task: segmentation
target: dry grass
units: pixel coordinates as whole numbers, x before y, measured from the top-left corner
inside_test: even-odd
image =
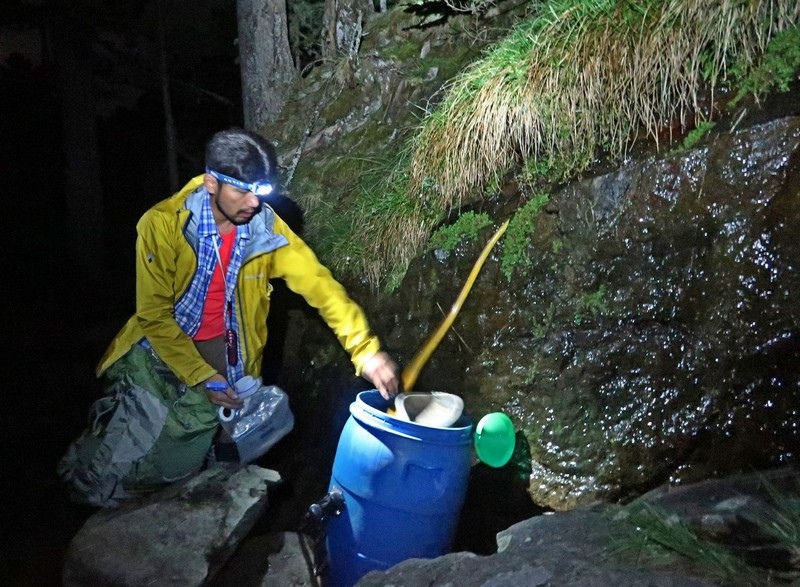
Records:
[[[440,107],[425,120],[415,140],[410,168],[409,193],[422,198],[423,205],[448,212],[480,191],[497,171],[538,160],[555,162],[557,168],[578,172],[590,165],[601,151],[613,158],[622,157],[642,132],[658,142],[664,130],[708,117],[700,103],[699,90],[704,87],[718,88],[734,61],[752,65],[776,32],[800,23],[800,3],[795,0],[746,1],[670,0],[666,1],[558,0],[540,5],[541,13],[521,26],[478,63],[450,83]]]
[[[465,203],[481,198],[490,184],[511,170],[522,169],[520,181],[528,170],[559,180],[573,177],[588,167],[601,155],[620,160],[638,138],[669,142],[672,130],[695,126],[708,118],[717,91],[733,77],[739,80],[761,59],[770,40],[778,33],[800,24],[800,3],[796,0],[552,0],[532,3],[531,17],[442,89],[440,106],[425,115],[416,133],[389,161],[357,166],[360,171],[339,197],[325,191],[324,201],[305,203],[313,211],[310,228],[318,228],[323,250],[335,271],[362,279],[375,289],[395,289],[412,259],[422,253],[437,223]],[[341,214],[329,202],[347,200],[347,214]]]
[[[313,215],[316,232],[329,235],[321,249],[329,252],[329,261],[335,273],[344,273],[359,277],[376,290],[382,285],[390,292],[395,289],[411,261],[424,247],[437,220],[421,204],[419,199],[410,196],[407,190],[408,152],[402,152],[389,160],[374,163],[371,169],[361,175],[355,187],[352,208],[346,216],[317,209]]]

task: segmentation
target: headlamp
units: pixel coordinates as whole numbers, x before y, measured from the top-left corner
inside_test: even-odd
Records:
[[[272,193],[273,187],[270,183],[266,182],[262,183],[258,182],[248,184],[245,182],[210,169],[206,167],[206,173],[211,175],[219,181],[250,192],[259,197],[266,196]]]

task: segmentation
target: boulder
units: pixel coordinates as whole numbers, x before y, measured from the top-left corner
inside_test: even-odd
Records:
[[[124,505],[116,510],[104,510],[96,512],[72,539],[65,556],[63,583],[66,587],[79,587],[91,585],[108,585],[138,587],[145,585],[203,585],[213,578],[265,510],[269,487],[281,482],[278,472],[251,465],[234,470],[220,466],[208,469],[185,481],[166,488],[141,501]]]
[[[497,534],[497,552],[486,557],[467,552],[456,552],[434,559],[410,559],[384,571],[371,571],[357,583],[357,587],[421,587],[455,585],[462,587],[515,587],[519,586],[576,587],[602,586],[699,587],[725,584],[770,585],[778,575],[787,583],[800,575],[797,563],[791,564],[792,547],[755,531],[760,525],[785,511],[785,501],[796,496],[800,477],[795,469],[782,469],[771,472],[732,476],[679,487],[664,486],[625,506],[607,505],[583,506],[570,511],[536,516],[520,522]],[[643,524],[642,512],[652,514],[650,522]],[[678,552],[681,540],[690,547]],[[687,527],[697,540],[687,538]]]

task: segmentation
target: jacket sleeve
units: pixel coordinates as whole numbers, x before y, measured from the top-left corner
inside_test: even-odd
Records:
[[[180,327],[173,316],[176,299],[176,276],[178,261],[178,249],[176,239],[183,238],[177,223],[167,221],[166,212],[150,210],[141,219],[137,225],[136,258],[136,314],[141,330],[157,354],[182,381],[194,387],[217,372],[203,360],[191,339]]]
[[[288,245],[274,251],[273,268],[273,276],[283,278],[290,289],[304,297],[308,304],[317,309],[323,319],[336,335],[341,345],[350,356],[357,375],[361,374],[363,366],[367,359],[380,350],[380,341],[371,331],[365,313],[359,305],[351,299],[344,288],[332,275],[329,269],[322,265],[310,247],[287,226],[283,220],[276,216],[273,231],[287,237]]]

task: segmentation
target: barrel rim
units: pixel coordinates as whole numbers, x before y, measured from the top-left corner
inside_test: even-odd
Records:
[[[359,393],[350,407],[350,413],[357,419],[369,425],[371,424],[389,430],[393,433],[412,439],[430,441],[456,441],[471,442],[474,424],[467,415],[462,414],[453,426],[447,427],[441,427],[426,425],[400,419],[390,415],[385,411],[391,404],[391,400],[387,400],[381,396],[378,390],[367,390]],[[369,422],[365,418],[369,416]]]

